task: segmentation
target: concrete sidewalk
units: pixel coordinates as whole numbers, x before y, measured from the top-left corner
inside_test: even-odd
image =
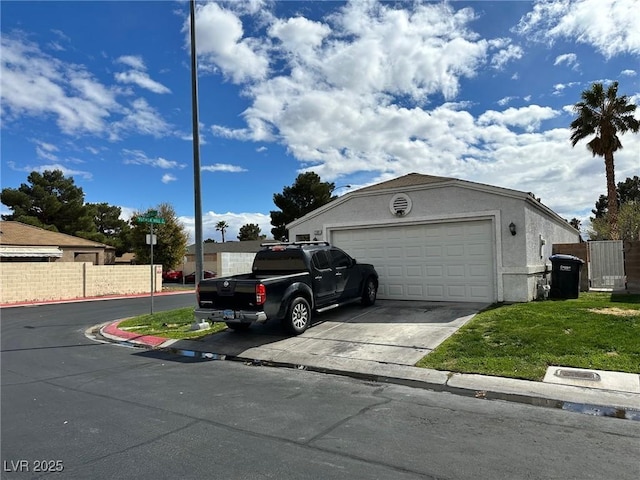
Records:
[[[197,358],[241,361],[261,365],[294,368],[448,392],[486,399],[500,399],[603,416],[640,420],[640,375],[550,366],[543,382],[415,368],[414,364],[475,315],[481,305],[452,304],[449,308],[409,305],[405,303],[386,302],[371,309],[347,308],[327,316],[302,335],[294,337],[284,335],[279,324],[256,325],[248,332],[222,332],[197,340],[170,340],[158,337],[139,335],[119,329],[117,322],[95,327],[94,331],[109,341],[168,351]],[[393,329],[389,328],[386,316],[394,316]]]

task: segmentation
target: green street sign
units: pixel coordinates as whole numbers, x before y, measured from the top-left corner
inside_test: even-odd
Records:
[[[151,217],[139,216],[141,217],[137,217],[137,222],[140,223],[148,223],[161,224],[165,224],[165,220],[163,218],[157,217]]]

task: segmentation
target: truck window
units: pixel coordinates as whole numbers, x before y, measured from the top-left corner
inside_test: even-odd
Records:
[[[332,248],[330,252],[334,268],[339,268],[350,267],[352,264],[352,259],[344,252],[338,249]]]
[[[323,270],[328,269],[331,267],[329,259],[325,251],[320,251],[313,254],[312,260],[314,267],[319,270]]]
[[[258,252],[255,258],[253,266],[253,272],[295,272],[306,271],[306,265],[304,260],[302,251],[298,250],[288,250],[276,251],[267,250]]]

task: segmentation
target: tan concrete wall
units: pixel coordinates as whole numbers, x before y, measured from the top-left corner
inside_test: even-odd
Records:
[[[51,263],[27,262],[0,262],[0,303],[5,304],[54,300],[61,300],[110,295],[148,293],[151,289],[152,271],[150,265],[95,265],[88,263],[55,262]],[[162,292],[162,265],[154,265],[154,292]]]

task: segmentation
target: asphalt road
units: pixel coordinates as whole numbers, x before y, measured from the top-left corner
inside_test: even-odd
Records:
[[[490,401],[298,370],[251,366],[227,361],[205,361],[91,341],[83,333],[91,325],[149,312],[149,298],[2,309],[1,313],[1,437],[2,478],[153,479],[421,479],[636,479],[640,477],[640,422],[593,416],[499,401]],[[190,294],[155,298],[155,311],[191,305],[194,299]]]

